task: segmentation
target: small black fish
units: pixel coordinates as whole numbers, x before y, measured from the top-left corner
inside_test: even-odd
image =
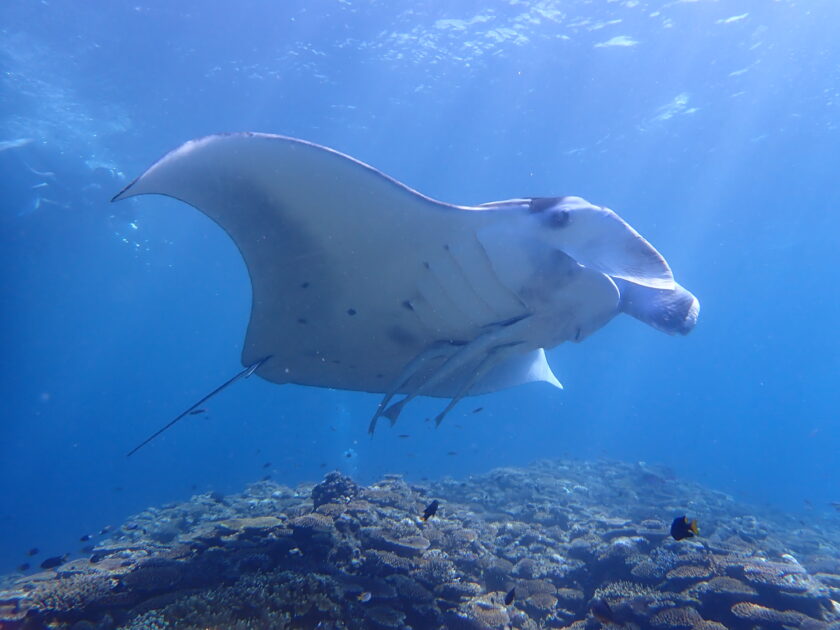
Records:
[[[504,602],[505,605],[508,606],[512,604],[514,600],[516,595],[515,588],[511,588],[511,590],[505,595]]]
[[[411,436],[408,434],[400,434],[396,437],[406,439],[404,438],[408,438]]]
[[[43,569],[51,569],[59,566],[65,562],[67,555],[63,555],[61,556],[55,556],[47,558],[39,565]]]
[[[271,462],[267,462],[263,464],[262,468],[265,469],[269,468],[272,466]]]
[[[196,409],[189,412],[189,415],[196,415],[201,414],[206,412],[206,409],[202,408],[198,409]]]
[[[673,519],[670,531],[671,536],[676,540],[681,540],[699,535],[699,530],[696,518],[690,521],[689,521],[685,515]]]
[[[471,412],[474,414],[481,413],[479,412],[483,411],[483,407],[477,407]]]
[[[439,500],[433,500],[425,509],[423,514],[421,518],[423,521],[427,521],[431,517],[435,515],[439,506]]]
[[[29,563],[23,563],[17,567],[18,572],[22,573],[27,571],[31,568]]]
[[[92,536],[89,534],[85,534],[81,536],[79,540],[81,542],[86,542],[91,540]]]
[[[28,550],[27,555],[31,557],[36,555],[39,553],[39,549],[37,548],[32,548]]]
[[[457,454],[457,452],[455,451],[451,451],[447,452],[447,455],[452,456],[456,456]]]
[[[611,608],[606,600],[602,598],[594,598],[591,602],[590,609],[594,617],[602,624],[611,624],[615,623],[615,616]]]

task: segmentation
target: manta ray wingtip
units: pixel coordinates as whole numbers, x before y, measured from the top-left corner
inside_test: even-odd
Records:
[[[135,185],[139,178],[136,178],[124,187],[116,194],[110,199],[111,203],[123,200],[129,196],[128,194],[129,190]]]

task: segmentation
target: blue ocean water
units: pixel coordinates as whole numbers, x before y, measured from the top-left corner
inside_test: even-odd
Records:
[[[838,403],[840,297],[837,293],[840,117],[840,5],[833,1],[646,1],[367,2],[77,2],[45,0],[0,4],[0,255],[2,259],[2,416],[0,434],[0,573],[12,570],[31,546],[53,555],[77,549],[78,538],[146,507],[209,490],[232,492],[266,474],[289,485],[338,468],[366,483],[392,471],[416,478],[466,475],[546,457],[611,458],[660,464],[745,500],[799,512],[806,501],[828,515],[840,497]],[[282,133],[337,148],[436,198],[465,205],[520,196],[578,195],[616,210],[657,247],[703,306],[693,334],[675,339],[622,316],[581,344],[566,344],[548,353],[565,391],[535,384],[463,401],[437,430],[425,420],[442,402],[424,401],[370,440],[365,430],[378,396],[246,380],[214,399],[207,414],[188,418],[131,459],[127,450],[236,371],[251,300],[245,265],[230,239],[210,220],[182,203],[149,197],[111,205],[108,199],[161,155],[190,138],[238,129]]]

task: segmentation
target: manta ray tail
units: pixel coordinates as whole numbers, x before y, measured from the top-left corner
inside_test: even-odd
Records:
[[[247,378],[253,374],[257,369],[271,357],[267,356],[243,369],[234,376],[195,403],[127,453],[127,457],[129,457],[175,424],[180,420],[202,405],[211,398],[241,378]]]

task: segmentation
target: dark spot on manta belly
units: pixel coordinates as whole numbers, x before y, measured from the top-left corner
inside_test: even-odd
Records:
[[[407,309],[414,312],[414,308],[410,300],[405,300],[402,302],[402,306]]]
[[[351,316],[356,315],[357,311],[355,309],[351,308],[347,310],[347,314]]]

